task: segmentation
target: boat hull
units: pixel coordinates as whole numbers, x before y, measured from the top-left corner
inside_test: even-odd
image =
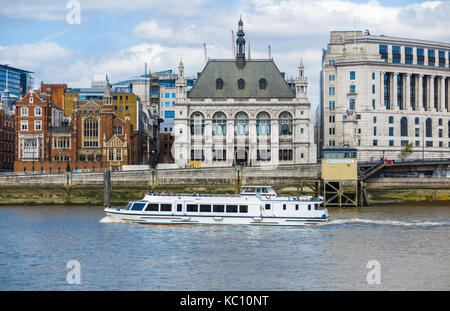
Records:
[[[261,217],[243,216],[228,216],[222,215],[218,216],[212,215],[205,216],[193,215],[172,215],[142,214],[128,213],[122,210],[117,211],[117,210],[107,208],[105,211],[106,215],[114,219],[131,223],[150,225],[200,225],[204,224],[209,225],[243,225],[266,226],[302,226],[328,222],[328,217],[288,217],[266,216]]]

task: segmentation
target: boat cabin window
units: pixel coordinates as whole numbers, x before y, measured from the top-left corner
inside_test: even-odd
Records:
[[[261,193],[265,194],[269,192],[268,191],[267,188],[262,188],[261,191]]]
[[[146,211],[158,211],[158,204],[151,203],[150,202],[145,210]]]
[[[271,206],[270,204],[265,204],[265,208],[266,210],[270,210]]]
[[[187,203],[186,208],[187,212],[198,212],[198,205],[188,204]]]
[[[238,211],[238,206],[236,205],[227,205],[226,208],[226,212],[229,213],[237,213]]]
[[[286,204],[283,204],[283,210],[286,210]]]
[[[254,194],[256,192],[255,189],[256,188],[244,188],[242,192],[246,194],[251,194],[249,193]]]
[[[171,211],[172,209],[172,205],[170,204],[161,204],[160,211]]]
[[[177,204],[177,212],[182,212],[182,204]]]
[[[311,206],[312,205],[308,204],[308,210],[311,210]]]
[[[211,205],[200,205],[200,212],[211,212]]]
[[[248,206],[246,205],[240,205],[239,208],[239,212],[242,213],[248,213]]]
[[[133,202],[132,204],[131,202],[127,204],[126,209],[126,210],[130,210],[130,207],[131,209]]]
[[[218,212],[223,213],[224,211],[224,205],[213,205],[213,212]]]
[[[297,203],[295,206],[295,210],[299,210],[299,207]]]
[[[132,207],[131,208],[132,211],[139,211],[143,210],[143,209],[146,204],[147,203],[134,203]]]

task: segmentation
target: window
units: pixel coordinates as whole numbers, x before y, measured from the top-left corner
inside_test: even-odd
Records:
[[[182,204],[177,204],[177,212],[182,212]]]
[[[335,110],[335,101],[329,101],[329,110]]]
[[[84,147],[94,147],[94,148],[98,147],[98,121],[94,118],[91,117],[86,119],[83,124],[84,124]]]
[[[372,86],[372,94],[375,94],[376,93],[376,89],[374,83]]]
[[[39,158],[39,151],[37,145],[37,140],[33,139],[25,139],[23,144],[24,146],[23,153],[23,157],[26,158],[31,158],[36,159],[34,158]]]
[[[377,118],[375,115],[373,118],[373,123],[377,123]]]
[[[198,205],[188,204],[187,203],[186,208],[187,212],[198,212]]]
[[[329,87],[329,95],[335,95],[335,87]]]
[[[170,98],[170,93],[165,93],[165,98]]]
[[[292,149],[280,149],[279,152],[279,160],[282,161],[291,161],[293,156],[293,152]]]
[[[109,159],[108,157],[109,161],[114,161],[114,152],[111,148],[111,150],[109,150]]]
[[[26,131],[28,130],[28,120],[21,120],[20,122],[21,126],[21,130]]]
[[[224,211],[224,205],[213,205],[213,212],[223,213]]]
[[[433,147],[433,141],[426,141],[426,147]]]
[[[40,107],[36,107],[34,111],[34,115],[37,116],[42,116],[42,109]]]
[[[354,98],[350,98],[349,101],[349,109],[351,110],[355,110],[355,100]]]
[[[394,136],[394,127],[389,127],[389,136]]]
[[[226,212],[229,213],[237,213],[238,211],[238,206],[236,205],[227,205],[226,208]]]
[[[286,210],[286,204],[283,204],[283,210]]]
[[[389,146],[394,146],[394,140],[389,140]]]
[[[200,212],[211,212],[211,205],[200,205]]]
[[[257,135],[270,135],[270,117],[267,112],[262,112],[258,114],[257,118],[256,129]]]
[[[372,72],[372,80],[375,80],[375,72]]]
[[[246,205],[240,205],[239,208],[239,213],[248,213],[248,206]]]
[[[420,128],[415,128],[415,137],[419,137],[420,135]]]
[[[239,112],[235,117],[235,122],[234,120],[235,126],[234,131],[235,129],[235,135],[248,135],[249,133],[249,125],[248,127],[249,122],[247,114],[243,112]]]
[[[265,210],[270,210],[271,209],[271,205],[269,204],[265,204]]]
[[[415,124],[418,125],[420,121],[420,120],[417,116],[415,119]]]
[[[158,211],[158,204],[149,203],[146,208],[145,211]],[[135,204],[137,204],[136,202]]]
[[[351,71],[350,74],[350,80],[355,80],[355,71]]]
[[[401,136],[408,136],[408,122],[406,117],[402,117],[400,123],[401,132]]]
[[[21,110],[21,115],[24,116],[28,116],[28,108],[26,107],[22,107]]]
[[[244,89],[245,87],[245,81],[243,79],[239,79],[237,82],[238,84],[238,88],[240,89]]]
[[[377,134],[377,128],[375,127],[373,127],[373,135],[376,136]]]
[[[160,207],[160,211],[172,211],[172,205],[170,204],[161,204]]]
[[[147,203],[134,203],[132,207],[131,208],[132,211],[142,211],[146,204]]]
[[[394,122],[394,117],[393,116],[389,116],[389,124],[393,124]]]
[[[266,79],[262,78],[259,80],[259,88],[262,89],[266,89],[267,84]]]
[[[223,80],[221,78],[217,78],[216,81],[216,89],[223,89]]]
[[[165,111],[164,113],[164,117],[167,118],[174,118],[175,116],[175,111]]]
[[[123,127],[121,126],[113,126],[113,134],[116,135],[123,135],[123,130],[122,132]]]
[[[431,118],[428,118],[426,121],[426,137],[432,137],[432,122]]]
[[[122,161],[122,150],[120,149],[116,149],[116,161]]]
[[[36,120],[34,123],[34,130],[36,130],[37,131],[42,129],[42,121],[40,120]]]
[[[226,118],[224,114],[220,112],[216,113],[215,113],[213,117],[213,126],[212,131],[213,135],[226,135]]]
[[[292,135],[292,118],[291,114],[287,112],[284,112],[280,115],[279,120],[279,135],[284,135],[282,136],[288,135]]]
[[[350,85],[350,88],[349,92],[352,93],[356,93],[355,86],[356,85]]]
[[[378,144],[377,145],[377,141],[375,138],[373,141],[373,146],[377,146]]]
[[[191,131],[191,135],[203,135],[204,133],[205,121],[202,114],[198,112],[196,113],[195,113],[191,116],[190,125]]]

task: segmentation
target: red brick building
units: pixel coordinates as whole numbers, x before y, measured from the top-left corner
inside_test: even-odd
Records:
[[[115,113],[112,101],[111,87],[108,83],[102,100],[90,100],[81,104],[78,99],[74,97],[71,117],[64,116],[62,104],[64,100],[59,98],[64,92],[65,85],[57,85],[41,84],[41,91],[29,91],[17,104],[16,160],[14,164],[14,171],[21,172],[61,173],[69,169],[77,171],[98,171],[104,168],[110,168],[114,170],[120,170],[123,164],[138,164],[138,133],[133,130],[133,126],[130,121],[130,116],[127,112],[124,119],[119,118]]]

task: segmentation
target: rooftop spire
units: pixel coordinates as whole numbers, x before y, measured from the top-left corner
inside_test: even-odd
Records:
[[[241,17],[238,23],[238,28],[236,44],[237,45],[236,62],[238,68],[242,69],[245,65],[245,44],[246,42],[244,38],[245,34],[243,30],[243,24],[242,19]]]

